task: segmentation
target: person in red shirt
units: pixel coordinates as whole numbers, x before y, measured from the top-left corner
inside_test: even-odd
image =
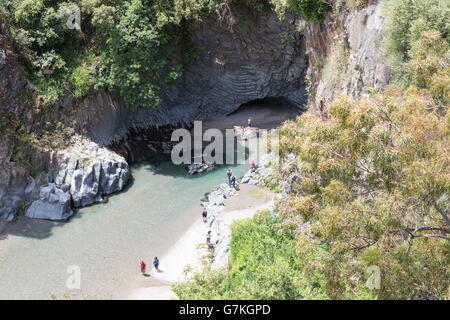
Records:
[[[146,265],[144,261],[141,261],[140,264],[141,272],[144,276],[145,275],[145,271]]]
[[[251,164],[251,172],[254,172],[256,170],[256,166],[255,161],[252,161]]]

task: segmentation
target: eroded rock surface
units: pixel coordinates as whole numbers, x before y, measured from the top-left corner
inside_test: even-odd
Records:
[[[66,219],[73,214],[72,207],[76,208],[92,204],[103,200],[103,196],[122,190],[129,180],[130,174],[130,169],[124,158],[88,140],[74,137],[72,146],[63,150],[49,153],[48,160],[49,166],[46,173],[35,179],[15,167],[1,173],[0,192],[0,220],[12,221],[23,208],[27,217],[34,218],[60,220]]]
[[[66,184],[70,186],[70,192],[74,207],[82,207],[102,200],[102,196],[122,190],[128,181],[130,174],[128,165],[124,158],[90,141],[83,141],[66,150],[57,153],[55,157],[54,182],[59,185]]]
[[[129,139],[130,130],[138,131],[142,129],[171,125],[188,126],[195,120],[202,120],[208,117],[220,117],[235,111],[242,105],[252,100],[270,97],[282,97],[294,107],[302,109],[306,102],[304,77],[307,67],[307,59],[304,40],[302,34],[300,17],[288,14],[281,23],[274,12],[249,18],[248,14],[236,13],[237,22],[232,33],[227,26],[219,23],[216,15],[212,15],[208,20],[200,23],[193,32],[193,43],[201,49],[202,55],[195,63],[189,66],[183,78],[162,94],[163,101],[160,107],[154,111],[142,108],[133,113],[127,107],[104,92],[92,93],[74,109],[75,102],[71,96],[61,100],[53,116],[71,126],[74,118],[84,134],[100,145],[108,145]]]
[[[383,1],[369,1],[369,6],[362,8],[350,8],[338,5],[339,0],[334,0],[338,9],[334,12],[329,14],[322,24],[310,22],[306,24],[305,33],[305,39],[310,63],[309,64],[308,76],[311,82],[311,91],[313,103],[319,113],[326,113],[327,106],[338,96],[343,93],[358,98],[372,90],[374,91],[382,89],[391,79],[391,72],[386,63],[382,50],[385,22],[382,10]]]
[[[71,216],[73,213],[70,202],[71,198],[68,185],[57,186],[51,182],[48,186],[41,188],[40,192],[39,199],[33,202],[27,209],[25,215],[30,218],[34,218],[56,220],[64,220]]]

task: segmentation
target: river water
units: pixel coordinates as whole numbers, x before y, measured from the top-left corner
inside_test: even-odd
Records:
[[[162,256],[178,238],[196,219],[200,219],[200,201],[205,193],[217,188],[219,184],[226,181],[226,166],[221,166],[209,173],[198,176],[189,176],[184,166],[176,166],[166,159],[159,158],[147,163],[132,166],[132,181],[123,192],[110,196],[108,203],[94,205],[80,210],[67,222],[57,222],[27,219],[23,218],[16,223],[8,225],[0,235],[0,299],[49,299],[53,295],[59,298],[66,294],[73,298],[113,298],[116,293],[133,288],[135,280],[139,275],[139,261],[144,260],[150,268],[153,256]],[[81,290],[70,290],[65,283],[71,275],[68,271],[69,265],[80,269]],[[233,170],[237,177],[242,176],[250,165],[234,165]]]

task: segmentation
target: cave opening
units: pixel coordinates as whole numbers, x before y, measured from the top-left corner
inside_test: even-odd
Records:
[[[268,97],[260,99],[251,100],[243,104],[236,110],[228,115],[227,118],[234,122],[236,126],[248,126],[248,119],[250,118],[251,125],[263,129],[273,129],[281,126],[284,121],[289,120],[294,120],[299,115],[303,113],[305,109],[299,107],[287,98],[281,96],[279,97]]]
[[[279,128],[286,120],[295,120],[296,117],[302,114],[305,110],[285,97],[266,97],[266,98],[251,100],[241,105],[234,111],[222,117],[205,119],[202,121],[201,130],[203,135],[209,129],[217,129],[223,133],[224,144],[225,146],[226,129],[233,129],[238,133],[243,128],[249,128],[249,118],[252,129],[265,129],[269,130]],[[137,163],[145,161],[159,154],[170,154],[171,149],[175,143],[170,142],[171,133],[177,128],[184,126],[180,124],[162,127],[154,127],[143,130],[130,130],[126,139],[118,143],[114,143],[108,147],[112,150],[121,155],[130,163]],[[194,128],[192,125],[189,129],[192,139],[194,136]],[[202,149],[211,142],[203,141]]]

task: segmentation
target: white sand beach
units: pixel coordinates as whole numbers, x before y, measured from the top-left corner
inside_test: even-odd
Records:
[[[206,240],[206,234],[208,230],[207,224],[203,223],[199,211],[199,219],[194,223],[190,227],[169,250],[164,256],[158,257],[160,261],[160,272],[156,272],[152,264],[146,268],[151,271],[147,277],[141,276],[141,279],[137,281],[137,288],[129,292],[124,293],[112,299],[161,300],[176,299],[176,296],[170,288],[170,284],[176,281],[184,279],[184,269],[188,265],[195,270],[200,270],[201,256],[207,253],[206,249],[199,248]],[[220,213],[220,217],[226,224],[230,225],[233,221],[246,218],[250,218],[258,211],[272,207],[274,203],[274,195],[271,191],[252,185],[242,184],[238,194],[226,200],[225,206]]]

